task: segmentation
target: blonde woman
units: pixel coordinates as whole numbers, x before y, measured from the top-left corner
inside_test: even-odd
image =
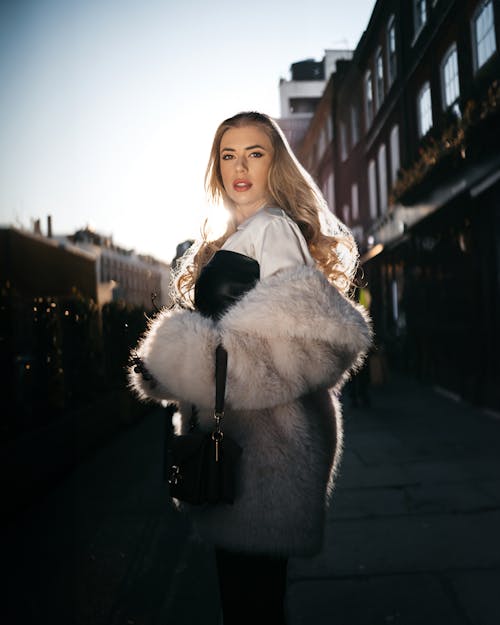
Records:
[[[179,308],[161,312],[151,323],[137,350],[142,364],[130,373],[131,386],[141,398],[178,401],[183,433],[189,429],[195,407],[197,427],[210,432],[213,426],[215,348],[222,344],[228,355],[224,432],[242,447],[235,503],[188,508],[199,536],[215,546],[224,625],[262,622],[285,623],[284,604],[287,558],[314,554],[321,550],[325,516],[340,458],[342,430],[338,393],[352,369],[358,366],[372,339],[366,313],[348,298],[357,259],[355,244],[348,230],[331,215],[318,188],[293,155],[277,124],[265,114],[243,112],[223,122],[216,131],[206,176],[206,187],[213,200],[224,203],[229,215],[226,233],[216,241],[202,240],[183,260],[174,285]]]

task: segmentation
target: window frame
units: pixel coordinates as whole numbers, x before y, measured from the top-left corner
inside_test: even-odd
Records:
[[[354,103],[350,107],[350,112],[351,144],[352,149],[359,142],[360,138],[360,134],[359,113],[358,108]]]
[[[333,171],[330,171],[327,178],[326,177],[325,183],[327,191],[326,192],[326,196],[327,202],[332,213],[335,214],[335,180]]]
[[[394,14],[389,17],[386,29],[386,48],[387,54],[386,59],[387,91],[388,91],[396,79],[397,73],[397,50],[396,27],[395,15]],[[391,54],[391,30],[394,30],[394,52]],[[392,74],[391,67],[392,69],[391,58],[394,58],[394,74]]]
[[[339,127],[339,134],[340,150],[340,154],[341,162],[345,162],[348,158],[349,154],[348,153],[347,130],[346,122],[340,120]]]
[[[416,41],[423,29],[427,23],[428,19],[427,2],[426,0],[413,0],[413,16],[414,36],[413,43]],[[417,26],[417,17],[419,14],[419,9],[418,11],[419,5],[423,2],[425,9],[425,16],[423,21]]]
[[[454,107],[454,106],[460,98],[461,93],[460,86],[460,80],[458,58],[458,51],[456,42],[453,42],[444,55],[440,64],[440,73],[441,91],[442,107],[444,111]],[[451,103],[447,103],[447,92],[446,90],[447,86],[445,72],[445,67],[454,53],[456,57],[456,66],[457,70],[456,74],[456,78],[458,86],[458,94]]]
[[[342,220],[345,225],[350,226],[351,222],[350,211],[350,207],[347,203],[343,205],[342,210]]]
[[[351,215],[353,223],[359,220],[359,189],[357,183],[351,183]]]
[[[385,91],[384,64],[382,47],[380,45],[375,52],[374,62],[375,78],[374,82],[375,90],[374,97],[375,111],[378,111],[381,107],[383,103],[385,95]],[[382,73],[381,77],[379,77],[379,68],[381,68]]]
[[[487,63],[498,50],[496,37],[495,18],[495,9],[493,0],[483,0],[477,6],[472,16],[470,25],[471,31],[472,52],[473,60],[473,70],[475,74]],[[479,65],[478,52],[478,45],[476,29],[476,25],[480,15],[485,10],[488,5],[491,5],[492,11],[492,21],[493,39],[495,46],[492,54]]]
[[[377,185],[377,181],[376,162],[373,158],[369,160],[367,173],[368,179],[369,205],[369,210],[371,219],[375,220],[378,215],[378,208]]]
[[[391,184],[394,185],[397,181],[397,173],[401,167],[400,154],[400,145],[399,128],[399,124],[397,123],[392,126],[390,133],[390,138],[389,142],[390,150],[390,160],[391,166],[390,170],[391,178]],[[395,161],[396,161],[395,156],[397,152],[397,168]],[[395,151],[395,145],[397,149]]]
[[[365,72],[363,85],[364,87],[365,115],[365,121],[367,132],[371,126],[373,122],[374,116],[374,99],[373,78],[372,71],[373,70],[369,69]],[[368,91],[367,86],[369,82],[370,86],[371,101],[369,101],[368,96]]]
[[[432,93],[429,79],[423,83],[421,88],[417,94],[417,118],[418,134],[420,139],[425,136],[434,125],[432,110]],[[430,125],[423,131],[422,120],[421,101],[425,91],[429,91],[430,107]]]
[[[388,199],[387,156],[387,152],[385,143],[381,143],[377,151],[378,186],[379,200],[379,209],[380,213],[385,213],[388,208]]]

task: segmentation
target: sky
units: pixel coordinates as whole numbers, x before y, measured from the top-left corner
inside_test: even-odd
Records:
[[[200,236],[200,224],[209,213],[204,194],[204,175],[214,131],[222,120],[242,110],[258,110],[279,118],[279,77],[288,78],[291,63],[310,58],[321,60],[327,48],[355,49],[370,16],[375,0],[304,0],[257,0],[244,4],[227,1],[163,0],[4,0],[0,7],[0,224],[31,228],[33,219],[40,219],[44,233],[47,215],[52,215],[54,234],[68,234],[86,226],[113,237],[114,243],[170,262],[179,241]]]

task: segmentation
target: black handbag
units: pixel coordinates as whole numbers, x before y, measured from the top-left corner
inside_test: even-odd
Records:
[[[236,478],[237,470],[242,448],[222,431],[222,419],[224,415],[224,401],[227,366],[227,352],[221,345],[216,348],[216,394],[214,416],[215,425],[212,432],[206,433],[196,428],[187,434],[174,437],[171,444],[171,455],[172,463],[168,482],[171,497],[192,504],[200,504],[233,503],[235,498]]]

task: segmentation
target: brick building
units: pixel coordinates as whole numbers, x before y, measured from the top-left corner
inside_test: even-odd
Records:
[[[361,247],[364,270],[373,296],[372,310],[379,342],[386,345],[391,358],[418,376],[475,402],[500,406],[498,354],[500,350],[500,130],[500,65],[498,47],[500,28],[500,5],[494,0],[387,0],[377,1],[369,22],[350,63],[332,77],[334,205],[338,214],[355,232]]]

